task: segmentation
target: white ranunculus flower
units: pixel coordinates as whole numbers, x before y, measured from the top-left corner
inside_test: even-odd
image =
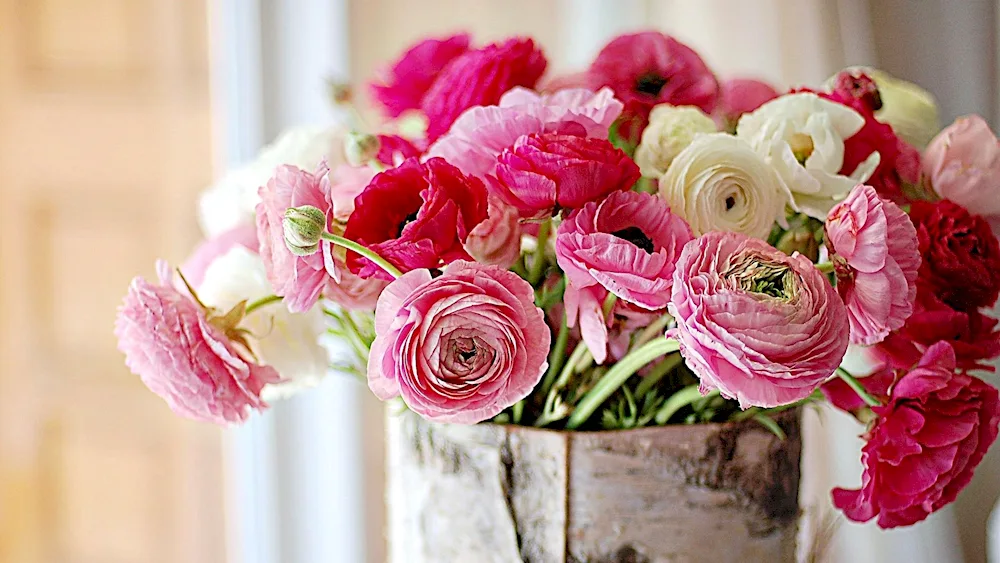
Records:
[[[879,163],[879,154],[875,151],[848,176],[839,175],[844,159],[844,141],[859,131],[864,126],[864,118],[856,111],[846,106],[824,99],[813,93],[796,93],[783,96],[766,103],[753,112],[742,116],[737,126],[737,136],[750,144],[777,172],[792,194],[794,208],[814,218],[825,219],[830,209],[845,198],[853,187],[869,178]]]
[[[710,117],[694,106],[674,106],[667,104],[655,106],[650,114],[649,123],[642,133],[641,141],[635,152],[635,160],[643,176],[651,178],[658,178],[664,174],[672,161],[698,134],[717,132],[717,127]]]
[[[199,222],[206,237],[211,238],[237,226],[254,223],[254,209],[259,200],[258,189],[270,179],[278,165],[290,164],[311,172],[326,158],[331,169],[345,162],[343,146],[344,129],[337,126],[291,128],[280,135],[273,143],[263,148],[254,160],[225,174],[202,194],[199,203]]]
[[[303,389],[317,385],[328,371],[329,361],[327,352],[318,342],[326,329],[324,316],[320,307],[315,307],[306,313],[292,314],[280,303],[275,303],[256,310],[246,317],[240,326],[250,331],[256,344],[254,351],[262,362],[275,368],[286,381],[265,385],[261,396],[267,401],[287,397]],[[204,278],[198,289],[199,298],[208,306],[227,311],[243,299],[251,301],[273,294],[263,263],[259,255],[241,246],[236,246],[212,262],[205,271]]]
[[[712,231],[738,232],[754,238],[766,239],[776,221],[784,223],[785,210],[791,196],[773,168],[743,140],[725,133],[699,134],[673,161],[659,182],[659,194],[670,206],[672,210],[686,220],[696,236]]]

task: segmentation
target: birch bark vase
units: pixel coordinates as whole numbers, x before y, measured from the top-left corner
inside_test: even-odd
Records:
[[[788,437],[783,441],[754,421],[724,424],[679,425],[610,432],[565,432],[486,424],[462,426],[429,423],[409,412],[391,418],[389,425],[389,540],[393,563],[600,563],[795,562],[801,441],[798,409],[775,417]]]

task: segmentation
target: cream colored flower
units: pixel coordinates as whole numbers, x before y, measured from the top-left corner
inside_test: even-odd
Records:
[[[822,98],[813,93],[797,93],[780,97],[765,104],[753,112],[742,116],[737,127],[737,136],[747,142],[773,167],[792,194],[794,208],[814,218],[824,219],[831,208],[844,199],[854,186],[867,180],[877,167],[880,157],[875,151],[848,176],[839,175],[844,159],[844,141],[859,131],[864,126],[864,118],[851,108]]]
[[[325,157],[331,169],[345,162],[343,146],[344,130],[339,127],[301,127],[288,130],[279,136],[273,143],[262,149],[254,160],[225,174],[202,194],[199,204],[199,222],[208,239],[237,226],[254,224],[254,208],[259,201],[258,189],[270,179],[279,165],[288,164],[312,172]]]
[[[716,126],[710,117],[694,106],[672,106],[667,103],[655,107],[651,112],[648,125],[643,131],[640,144],[635,153],[635,159],[643,176],[654,178],[658,178],[665,173],[671,162],[694,138],[696,134],[717,132]]]
[[[724,231],[741,233],[751,237],[766,239],[776,221],[784,222],[785,209],[790,200],[790,194],[772,167],[743,140],[724,133],[698,135],[673,161],[659,183],[659,194],[670,206],[672,210],[686,220],[696,236],[712,231]]]

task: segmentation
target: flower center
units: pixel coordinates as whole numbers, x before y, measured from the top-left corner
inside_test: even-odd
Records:
[[[667,83],[667,79],[654,72],[647,72],[637,79],[635,88],[638,92],[650,95],[655,97],[658,96],[663,88]]]
[[[799,163],[804,165],[807,160],[814,150],[814,144],[811,136],[803,133],[794,133],[790,138],[788,142],[794,156]]]
[[[416,220],[419,210],[418,208],[405,217],[399,224],[398,229],[397,236],[401,235],[403,230],[406,225]]]
[[[734,208],[736,204],[736,200],[735,196],[731,195],[725,199],[725,201],[726,211],[730,211]]]
[[[742,290],[781,300],[789,300],[795,297],[796,287],[793,271],[784,264],[768,262],[752,257],[746,257],[746,261],[740,261],[732,265],[730,269],[725,273],[725,277],[729,277]]]
[[[652,254],[655,249],[653,242],[642,230],[635,226],[631,226],[611,233],[613,236],[626,241],[636,246],[644,251],[648,254]]]

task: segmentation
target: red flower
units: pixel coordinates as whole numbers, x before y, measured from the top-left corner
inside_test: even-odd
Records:
[[[487,217],[487,192],[481,180],[465,175],[441,158],[433,158],[422,164],[412,157],[396,167],[378,174],[355,200],[355,209],[347,224],[344,236],[368,247],[404,272],[419,268],[438,268],[453,261],[472,259],[463,247],[470,231]],[[356,253],[348,252],[347,265],[351,271],[365,278],[374,277],[390,279],[382,269]]]
[[[511,205],[518,208],[523,218],[550,216],[559,209],[581,207],[587,202],[601,199],[614,191],[629,190],[641,176],[637,166],[622,150],[615,148],[608,140],[550,133],[524,135],[498,157],[495,178],[490,177],[490,189]]]
[[[410,140],[398,135],[379,134],[377,137],[379,141],[379,150],[376,156],[376,160],[387,167],[392,167],[402,161],[412,157],[418,157],[422,155],[423,150]]]
[[[470,107],[496,105],[504,93],[518,86],[533,88],[547,67],[547,60],[531,39],[512,38],[500,43],[495,43],[459,56],[441,71],[422,99],[421,106],[429,121],[427,132],[428,142],[432,142],[447,131],[460,114]]]
[[[468,34],[460,34],[442,39],[427,39],[412,46],[390,67],[379,72],[376,79],[369,86],[373,98],[389,117],[397,117],[407,110],[420,108],[423,97],[445,66],[457,57],[468,51],[470,38]]]
[[[996,389],[972,376],[956,372],[955,354],[950,345],[943,342],[930,347],[917,366],[899,380],[892,389],[889,404],[872,409],[878,418],[867,434],[867,442],[862,451],[862,461],[865,467],[860,490],[833,489],[833,502],[849,519],[862,522],[878,516],[878,526],[888,528],[914,524],[951,502],[970,481],[974,470],[997,437],[1000,423],[1000,400]]]
[[[994,331],[998,321],[975,310],[964,312],[954,310],[935,296],[927,287],[918,285],[917,297],[913,313],[899,331],[893,333],[871,350],[875,356],[894,368],[906,369],[913,365],[929,347],[941,341],[948,341],[953,346],[960,369],[982,369],[991,371],[995,369],[984,361],[1000,356],[1000,332]]]
[[[840,174],[850,174],[876,150],[880,156],[879,166],[865,183],[874,187],[882,197],[898,202],[904,201],[902,185],[918,183],[920,173],[920,159],[918,151],[897,136],[890,125],[879,122],[875,117],[875,112],[882,107],[882,101],[874,81],[868,75],[855,71],[844,71],[836,76],[833,92],[818,95],[850,107],[861,114],[866,124],[854,135],[845,141],[844,158]]]
[[[955,203],[945,200],[933,203],[922,201],[913,203],[910,210],[910,218],[916,228],[919,247],[923,260],[919,273],[919,283],[926,285],[944,302],[955,309],[965,311],[992,306],[1000,294],[1000,246],[987,221]]]
[[[588,71],[590,86],[595,89],[605,86],[612,87],[617,98],[625,104],[626,118],[630,117],[639,123],[628,124],[636,130],[630,132],[622,131],[627,136],[641,132],[650,111],[656,105],[666,103],[674,105],[695,105],[709,115],[714,111],[719,95],[719,83],[700,56],[688,46],[665,34],[651,31],[618,36],[603,48],[592,63]]]

